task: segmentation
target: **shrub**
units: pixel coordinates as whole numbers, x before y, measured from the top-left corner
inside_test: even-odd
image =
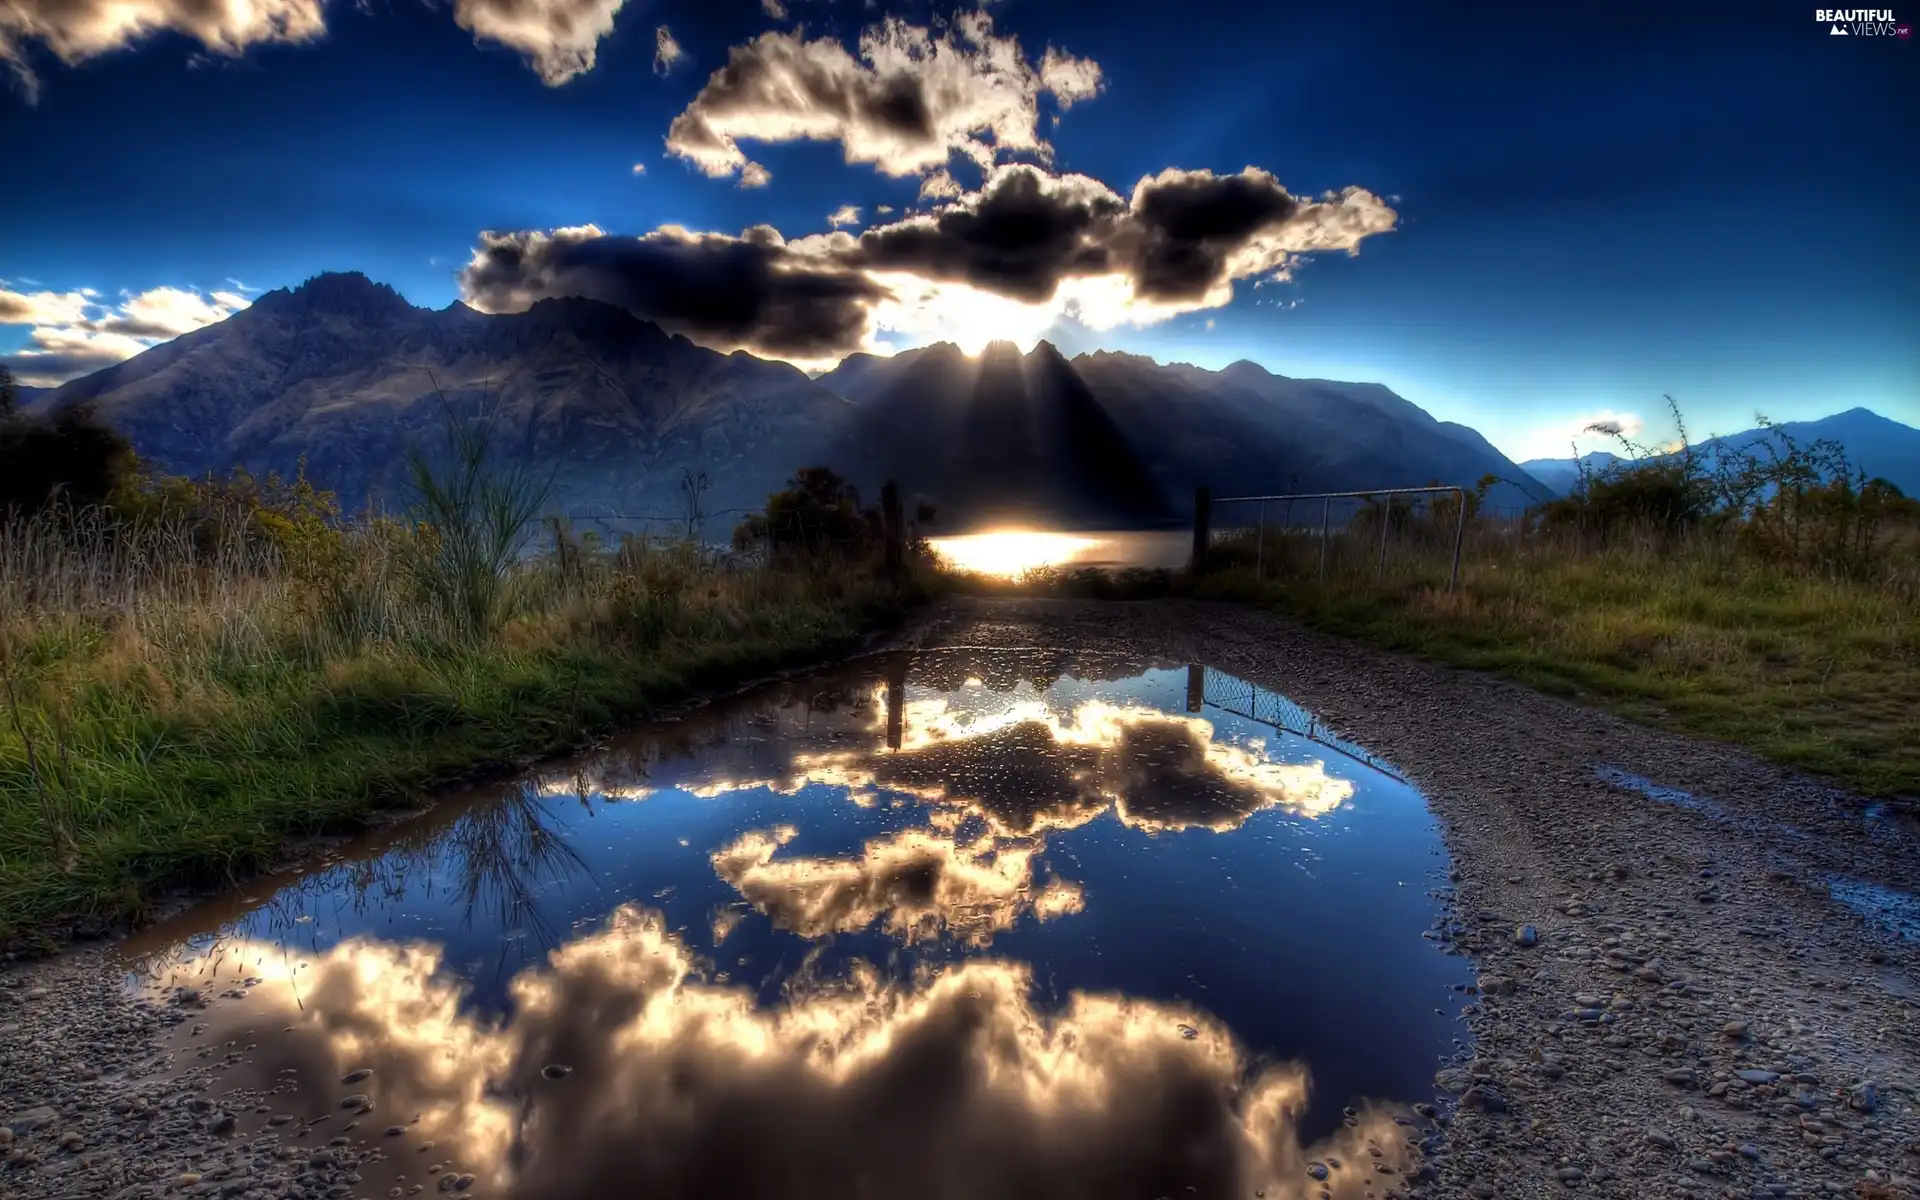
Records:
[[[70,405],[47,417],[8,410],[0,413],[0,520],[29,517],[56,503],[74,507],[99,506],[135,484],[141,467],[127,439],[102,421],[89,405]]]

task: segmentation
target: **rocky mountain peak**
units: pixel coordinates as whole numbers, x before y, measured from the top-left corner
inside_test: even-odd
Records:
[[[356,272],[327,272],[314,276],[294,289],[277,289],[261,296],[252,307],[259,312],[305,317],[337,316],[367,324],[383,324],[403,319],[418,311],[392,287],[373,281],[363,274]]]

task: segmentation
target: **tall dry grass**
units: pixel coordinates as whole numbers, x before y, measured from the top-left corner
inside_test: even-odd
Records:
[[[740,562],[690,544],[604,543],[557,525],[540,553],[492,554],[512,537],[449,553],[462,514],[457,503],[437,518],[209,522],[203,512],[48,509],[0,523],[0,933],[134,915],[161,885],[234,876],[269,862],[287,836],[343,822],[452,773],[553,750],[703,685],[743,677],[850,640],[892,611],[901,597],[860,559],[789,569]]]
[[[1604,705],[1628,716],[1750,746],[1778,762],[1840,780],[1873,794],[1920,797],[1920,623],[1920,529],[1898,520],[1881,531],[1868,568],[1756,554],[1737,521],[1676,530],[1649,522],[1610,530],[1478,519],[1469,524],[1458,589],[1448,589],[1452,530],[1417,520],[1389,533],[1385,568],[1380,567],[1377,526],[1337,530],[1327,543],[1324,576],[1318,531],[1230,529],[1220,534],[1221,570],[1199,581],[1200,594],[1268,603],[1327,629],[1460,665],[1499,672],[1536,687]]]

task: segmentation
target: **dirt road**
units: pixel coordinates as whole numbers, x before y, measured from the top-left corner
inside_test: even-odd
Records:
[[[1199,662],[1284,693],[1412,776],[1443,821],[1457,879],[1450,941],[1475,958],[1483,993],[1470,1011],[1473,1057],[1435,1077],[1445,1135],[1430,1140],[1432,1176],[1412,1188],[1419,1196],[1911,1197],[1920,1162],[1920,928],[1898,935],[1898,894],[1920,888],[1920,835],[1910,818],[1787,776],[1733,749],[1672,737],[1488,679],[1362,649],[1247,609],[1171,602],[979,601],[941,605],[902,635],[902,645],[1060,646]],[[0,973],[0,1197],[292,1196],[308,1163],[270,1146],[236,1146],[188,1099],[154,1115],[144,1108],[160,1017],[124,998],[112,960],[96,948]],[[1859,913],[1876,899],[1887,902],[1877,926]],[[1673,791],[1645,795],[1631,777]],[[218,1165],[181,1173],[186,1158]]]
[[[1066,645],[1194,660],[1284,693],[1413,777],[1443,822],[1456,876],[1455,943],[1475,956],[1484,993],[1470,1015],[1476,1055],[1435,1082],[1456,1104],[1438,1167],[1437,1194],[1506,1197],[1583,1193],[1611,1196],[1910,1196],[1920,1173],[1920,944],[1873,925],[1828,894],[1832,877],[1900,889],[1920,889],[1920,832],[1910,819],[1782,773],[1732,748],[1666,735],[1492,679],[1367,650],[1240,607],[1164,602],[1001,601],[944,607],[906,636],[917,645]],[[1687,794],[1660,800],[1600,778],[1602,767]]]

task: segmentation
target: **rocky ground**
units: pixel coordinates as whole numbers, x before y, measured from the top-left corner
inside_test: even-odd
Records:
[[[1415,779],[1444,823],[1455,875],[1450,921],[1435,934],[1476,960],[1481,990],[1468,1010],[1474,1050],[1435,1076],[1441,1137],[1426,1137],[1430,1169],[1400,1190],[1427,1197],[1571,1195],[1714,1198],[1851,1196],[1869,1200],[1920,1197],[1920,915],[1887,908],[1876,923],[1842,902],[1849,880],[1911,892],[1920,887],[1920,835],[1909,812],[1868,804],[1768,767],[1733,749],[1671,736],[1478,676],[1372,652],[1242,608],[1166,602],[980,601],[941,606],[903,636],[910,645],[1062,646],[1197,661],[1287,694]],[[396,1175],[376,1125],[277,1110],[274,1095],[207,1100],[222,1063],[246,1046],[208,1046],[183,1066],[163,1049],[196,1002],[145,1005],[127,1000],[113,957],[96,947],[0,973],[0,1197],[350,1197],[460,1190],[460,1164],[425,1160]],[[1628,774],[1679,793],[1643,794]]]

